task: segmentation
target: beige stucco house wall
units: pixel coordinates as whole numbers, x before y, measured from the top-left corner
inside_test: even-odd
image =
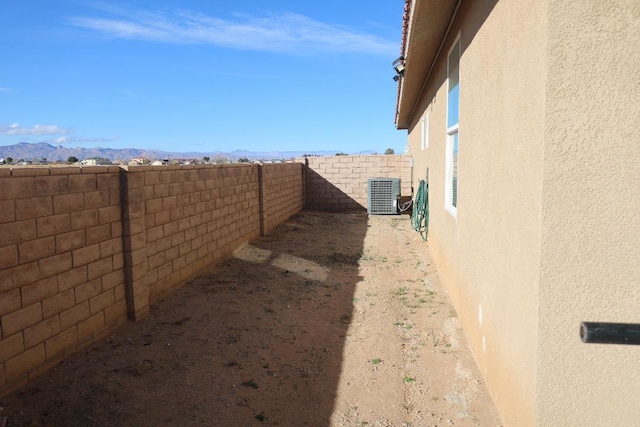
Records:
[[[640,3],[635,0],[565,2],[560,0],[459,1],[409,0],[403,49],[405,70],[400,80],[396,127],[408,130],[409,147],[414,160],[414,187],[428,176],[430,211],[429,246],[455,305],[477,361],[506,426],[640,426],[640,346],[583,344],[578,333],[580,321],[640,322],[640,32]],[[447,129],[448,75],[447,58],[456,41],[460,39],[457,208],[447,210]]]

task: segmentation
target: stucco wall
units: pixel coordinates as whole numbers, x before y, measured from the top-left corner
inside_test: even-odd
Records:
[[[449,291],[477,361],[505,423],[509,426],[532,426],[534,416],[536,351],[538,336],[538,291],[540,252],[540,221],[544,124],[546,11],[543,3],[526,1],[495,2],[496,1],[463,2],[410,126],[409,137],[411,152],[415,160],[414,179],[424,179],[428,167],[430,209],[429,246],[442,279]],[[446,56],[458,33],[461,38],[462,53],[460,71],[459,172],[457,217],[444,208],[447,82]],[[429,149],[421,149],[421,118],[428,109],[430,116]]]
[[[554,0],[549,2],[549,37],[544,172],[538,361],[538,393],[536,403],[536,421],[538,426],[637,426],[640,422],[640,348],[633,346],[582,344],[577,333],[580,321],[640,322],[640,135],[638,120],[640,116],[640,3],[634,0],[566,2]]]
[[[415,180],[423,178],[429,167],[430,221],[429,244],[443,280],[447,285],[487,384],[507,426],[636,426],[640,417],[640,372],[637,368],[640,349],[633,346],[582,344],[578,334],[580,321],[640,322],[640,261],[640,200],[636,194],[640,188],[640,128],[636,123],[640,113],[640,52],[640,4],[633,0],[566,2],[558,0],[497,2],[488,0],[463,3],[409,128],[410,149],[415,159]],[[457,34],[461,34],[459,187],[457,217],[444,210],[446,87],[446,55]],[[426,111],[430,111],[430,146],[421,150],[420,120]]]

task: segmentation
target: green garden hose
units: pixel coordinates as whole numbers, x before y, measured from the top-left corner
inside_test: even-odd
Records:
[[[415,196],[413,211],[411,217],[411,224],[413,229],[419,232],[423,240],[427,240],[428,231],[429,215],[428,192],[428,187],[424,180],[420,180],[418,190]]]

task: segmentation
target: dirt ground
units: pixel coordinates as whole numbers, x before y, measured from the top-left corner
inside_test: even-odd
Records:
[[[428,255],[427,245],[410,226],[409,216],[368,216],[364,214],[336,214],[305,211],[278,227],[269,235],[243,247],[233,256],[152,307],[150,315],[140,323],[131,324],[100,343],[72,356],[24,389],[0,399],[0,422],[8,420],[7,426],[366,426],[498,426],[502,424],[474,363],[457,318]]]

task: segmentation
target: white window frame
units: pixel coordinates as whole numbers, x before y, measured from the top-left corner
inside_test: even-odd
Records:
[[[429,143],[430,121],[430,112],[428,109],[425,114],[421,120],[421,149],[424,150],[429,148]]]
[[[457,136],[458,150],[460,137],[459,130],[459,117],[460,95],[460,65],[461,53],[460,34],[458,34],[447,54],[447,105],[446,132],[445,181],[445,208],[452,216],[457,217],[457,208],[459,191],[458,190],[459,175],[458,170],[459,157],[456,157],[456,165],[454,165],[454,140]],[[452,51],[457,48],[458,51],[458,121],[450,126],[448,126],[449,122],[449,76],[450,58]],[[455,206],[454,203],[453,185],[454,172],[456,176]]]
[[[446,173],[445,196],[445,209],[455,217],[457,216],[458,186],[456,182],[456,202],[454,206],[453,202],[453,188],[454,168],[457,173],[457,165],[454,165],[454,140],[457,136],[459,146],[459,132],[457,126],[453,126],[447,131],[446,150]],[[458,175],[456,172],[456,180],[458,180]]]

